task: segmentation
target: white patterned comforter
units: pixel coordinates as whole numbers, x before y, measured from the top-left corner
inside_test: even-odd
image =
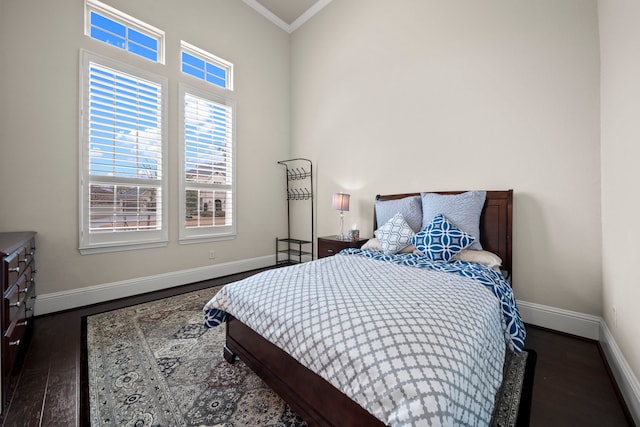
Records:
[[[347,254],[339,255],[280,269],[269,270],[226,286],[204,306],[205,319],[213,313],[227,312],[288,353],[302,364],[321,376],[388,426],[431,426],[488,425],[492,414],[495,396],[501,383],[506,340],[505,323],[498,300],[488,288],[472,279],[450,273],[406,266]]]

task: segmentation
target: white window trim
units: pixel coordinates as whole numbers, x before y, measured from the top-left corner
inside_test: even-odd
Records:
[[[158,40],[158,59],[156,63],[165,64],[165,32],[138,19],[122,12],[97,0],[86,0],[85,5],[85,35],[91,37],[91,27],[90,12],[94,11],[98,13],[123,24]],[[147,57],[143,59],[149,60]]]
[[[80,108],[79,135],[79,246],[80,254],[88,254],[166,246],[168,242],[168,225],[169,221],[168,210],[169,195],[168,190],[168,109],[167,105],[168,93],[168,79],[130,65],[81,49],[80,54],[80,71],[79,104]],[[89,233],[88,214],[89,195],[88,140],[87,128],[88,114],[88,69],[91,62],[115,69],[122,72],[157,83],[162,87],[161,126],[162,179],[160,184],[162,197],[160,209],[162,217],[162,226],[160,230],[135,231],[108,233]],[[113,239],[118,236],[118,240]]]
[[[203,81],[219,89],[233,91],[233,63],[216,56],[208,52],[186,42],[181,40],[181,52],[184,51],[205,61],[213,64],[225,69],[227,73],[226,84],[225,88],[210,83],[205,80],[201,80],[194,76],[181,72],[181,73],[199,81]],[[182,61],[180,58],[180,69],[182,66]]]
[[[179,151],[179,244],[186,244],[217,241],[234,239],[237,234],[237,219],[236,160],[237,145],[236,132],[236,102],[231,99],[217,95],[209,91],[194,88],[183,83],[179,83]],[[232,108],[233,112],[232,135],[232,182],[231,186],[232,196],[232,225],[228,226],[199,228],[187,228],[184,223],[186,216],[186,189],[187,185],[185,177],[185,120],[184,101],[186,93],[218,103],[224,104]]]

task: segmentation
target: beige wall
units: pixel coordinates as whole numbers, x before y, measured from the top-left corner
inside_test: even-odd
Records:
[[[371,236],[374,194],[437,190],[483,189],[514,189],[514,289],[518,299],[594,315],[601,315],[600,149],[599,140],[599,54],[596,0],[550,0],[518,2],[508,0],[462,1],[427,1],[335,0],[292,35],[292,141],[294,153],[318,160],[318,235],[335,234],[339,226],[337,213],[331,210],[331,193],[341,190],[352,194],[352,207],[346,217],[346,224],[358,223],[364,235]]]
[[[170,241],[168,247],[95,255],[79,255],[78,248],[78,126],[79,48],[119,58],[127,57],[111,47],[89,39],[83,35],[84,0],[3,0],[0,27],[0,145],[0,231],[30,229],[38,231],[38,295],[108,283],[274,254],[274,237],[286,232],[285,206],[282,202],[283,172],[275,162],[289,155],[289,36],[238,0],[191,0],[187,2],[168,0],[113,0],[106,3],[165,31],[167,39],[167,60],[164,66],[140,59],[136,64],[169,78],[169,209]],[[178,154],[177,150],[179,45],[181,39],[233,62],[235,66],[235,90],[231,96],[237,101],[237,145],[238,235],[235,240],[205,244],[178,245]],[[208,260],[209,249],[215,249],[216,260]]]
[[[640,328],[640,287],[636,271],[637,263],[640,258],[640,229],[637,225],[640,206],[640,194],[637,189],[640,178],[640,131],[638,127],[640,111],[640,31],[640,3],[630,0],[608,0],[599,2],[601,52],[602,156],[602,218],[603,240],[603,314],[609,328],[636,377],[640,379],[640,343],[638,339]]]

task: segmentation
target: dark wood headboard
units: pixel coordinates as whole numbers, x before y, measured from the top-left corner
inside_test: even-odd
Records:
[[[502,260],[502,269],[507,271],[507,277],[510,277],[512,273],[512,218],[513,190],[507,190],[503,191],[487,191],[485,204],[481,214],[480,223],[480,242],[483,248],[498,255]],[[406,193],[404,194],[382,195],[376,195],[376,200],[387,200],[400,199],[406,197],[420,195],[420,193]],[[465,191],[447,191],[445,192],[432,192],[439,194],[459,194]],[[374,209],[374,230],[378,228]]]

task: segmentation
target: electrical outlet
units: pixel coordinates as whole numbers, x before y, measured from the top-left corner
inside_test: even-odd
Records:
[[[214,250],[210,250],[209,253],[209,259],[215,259],[215,252]]]

